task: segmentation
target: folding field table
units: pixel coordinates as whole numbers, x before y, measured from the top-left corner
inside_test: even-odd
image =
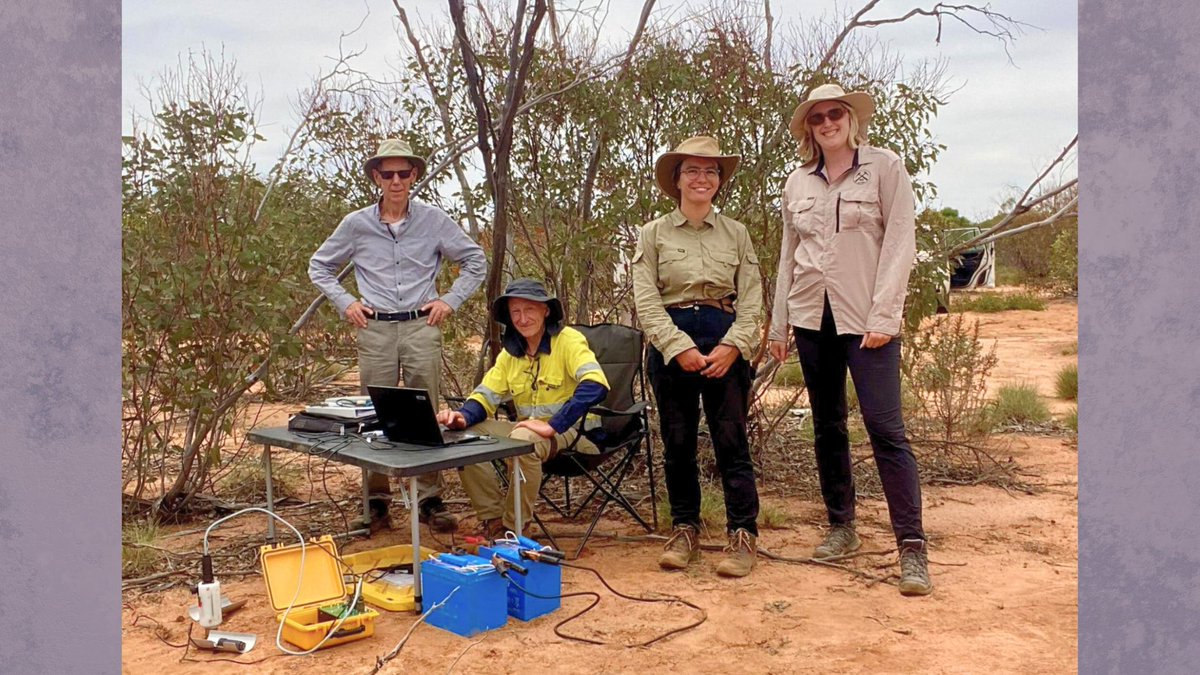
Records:
[[[250,442],[263,444],[263,463],[265,475],[267,510],[273,512],[273,484],[270,455],[272,447],[280,447],[326,457],[331,461],[361,467],[363,477],[363,523],[368,524],[370,518],[367,481],[368,471],[411,479],[406,497],[411,513],[411,537],[413,549],[414,598],[416,612],[421,613],[420,553],[416,476],[426,473],[525,454],[533,451],[532,444],[508,438],[494,438],[442,447],[428,447],[393,442],[381,439],[370,442],[356,435],[340,436],[331,434],[293,433],[283,426],[251,430],[246,437]],[[520,486],[518,463],[514,462],[513,490],[516,506],[517,534],[521,535]],[[275,543],[275,520],[268,516],[268,539]],[[347,535],[369,534],[369,527],[349,531]]]

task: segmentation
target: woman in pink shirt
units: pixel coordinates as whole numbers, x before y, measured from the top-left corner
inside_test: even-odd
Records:
[[[853,377],[900,553],[900,592],[905,595],[926,595],[933,589],[928,573],[917,462],[905,434],[900,402],[900,328],[907,283],[915,253],[914,197],[903,162],[893,151],[868,146],[866,130],[875,107],[869,95],[859,92],[847,93],[835,83],[817,86],[795,111],[789,128],[798,141],[802,165],[787,178],[783,195],[784,224],[769,346],[770,352],[780,363],[786,358],[789,327],[794,336],[813,414],[816,457],[821,487],[831,527],[813,557],[828,558],[847,555],[861,546],[854,525],[855,493],[847,429],[846,372]]]

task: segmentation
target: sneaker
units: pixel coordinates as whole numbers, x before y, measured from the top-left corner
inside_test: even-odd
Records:
[[[843,556],[853,552],[860,548],[861,542],[854,528],[853,523],[832,525],[821,544],[814,549],[813,558],[818,559],[830,558]]]
[[[900,551],[900,562],[901,572],[899,584],[899,592],[905,596],[922,596],[930,594],[934,589],[928,572],[927,543],[919,539],[906,539],[901,542]]]
[[[729,534],[729,545],[726,549],[730,554],[718,564],[716,571],[718,575],[728,577],[743,577],[748,575],[754,567],[757,551],[756,536],[744,529],[740,528]]]
[[[419,522],[427,524],[433,531],[445,533],[452,532],[458,530],[458,518],[448,511],[440,498],[432,497],[425,500],[419,504],[418,515]]]
[[[504,537],[509,528],[505,526],[500,518],[493,518],[491,519],[486,519],[481,522],[481,528],[484,538],[491,542]]]
[[[698,530],[690,525],[676,525],[671,536],[666,543],[658,561],[661,568],[678,570],[687,568],[689,564],[700,559],[700,549],[698,539]]]

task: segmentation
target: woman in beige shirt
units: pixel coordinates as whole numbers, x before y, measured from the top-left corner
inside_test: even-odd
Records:
[[[730,555],[716,566],[718,575],[740,577],[749,574],[755,562],[759,503],[746,429],[752,371],[749,361],[758,339],[762,301],[759,267],[748,232],[742,224],[715,211],[712,199],[735,172],[740,156],[722,154],[715,138],[703,136],[690,138],[656,160],[656,183],[679,207],[642,227],[632,266],[636,309],[650,343],[647,371],[657,401],[664,447],[664,465],[674,530],[658,563],[665,569],[683,569],[700,557],[699,541],[701,491],[696,457],[701,398],[724,490]]]
[[[821,487],[831,527],[813,557],[822,558],[846,555],[861,546],[854,527],[855,492],[847,430],[846,373],[852,375],[901,555],[900,592],[905,595],[926,595],[933,589],[928,573],[917,462],[906,436],[901,410],[899,366],[901,314],[915,253],[914,196],[902,160],[892,151],[867,145],[866,129],[875,108],[870,96],[860,92],[847,93],[835,83],[817,86],[795,112],[789,128],[800,143],[801,166],[786,180],[783,196],[783,232],[769,344],[770,353],[781,363],[786,357],[789,325],[794,336],[813,414],[816,457]]]

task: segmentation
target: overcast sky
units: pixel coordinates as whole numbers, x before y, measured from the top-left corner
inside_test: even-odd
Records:
[[[992,9],[1033,25],[1010,46],[1011,64],[1000,41],[972,33],[954,22],[945,23],[940,46],[934,43],[936,24],[928,18],[876,29],[878,37],[906,59],[947,58],[951,84],[958,89],[932,124],[936,139],[948,147],[929,176],[939,189],[939,206],[951,206],[976,221],[994,214],[1003,198],[1023,189],[1077,132],[1077,6],[1075,0],[992,0]],[[125,0],[123,4],[123,131],[129,132],[131,111],[149,114],[140,88],[191,51],[224,49],[255,94],[261,96],[260,124],[266,140],[254,155],[260,167],[268,167],[281,152],[297,120],[293,101],[318,73],[331,66],[340,33],[352,31],[370,13],[367,23],[345,42],[347,50],[365,49],[355,67],[381,77],[400,61],[392,0],[208,0],[199,3],[176,0]],[[613,0],[605,27],[614,45],[627,43],[643,1]],[[836,11],[832,0],[771,0],[776,22]],[[401,1],[411,18],[430,23],[449,23],[443,0]],[[895,17],[913,7],[933,4],[884,0],[867,17]],[[681,12],[681,0],[659,0],[655,12]],[[865,0],[840,5],[856,10]]]

